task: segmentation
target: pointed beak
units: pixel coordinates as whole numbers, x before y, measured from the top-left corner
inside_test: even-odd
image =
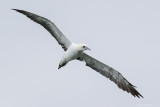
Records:
[[[90,48],[86,47],[85,50],[92,50]]]

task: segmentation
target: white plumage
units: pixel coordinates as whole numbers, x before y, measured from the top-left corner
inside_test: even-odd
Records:
[[[63,56],[58,68],[59,70],[62,66],[66,65],[69,61],[79,58],[80,58],[80,57],[82,54],[84,50],[91,50],[84,44],[78,44],[72,43],[64,54],[64,56]]]
[[[25,15],[32,20],[37,23],[41,25],[47,30],[51,33],[51,34],[57,41],[62,47],[66,52],[65,53],[60,62],[59,67],[60,68],[65,65],[70,61],[76,59],[81,60],[79,61],[84,61],[86,62],[86,66],[88,66],[98,72],[104,76],[108,78],[115,83],[116,83],[119,88],[130,93],[135,97],[139,97],[137,98],[143,97],[135,88],[135,86],[133,85],[124,78],[121,73],[120,73],[116,70],[103,63],[92,57],[83,52],[85,50],[91,50],[84,44],[77,44],[73,43],[65,36],[63,34],[55,25],[54,23],[49,20],[45,18],[29,12],[23,10],[13,9],[14,10]]]

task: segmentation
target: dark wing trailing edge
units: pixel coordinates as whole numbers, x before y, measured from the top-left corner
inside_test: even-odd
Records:
[[[82,55],[78,60],[82,61],[83,59],[86,63],[86,66],[88,66],[95,70],[104,76],[108,78],[112,81],[117,84],[117,86],[123,90],[129,92],[127,93],[131,93],[134,97],[139,97],[137,98],[143,97],[135,88],[135,86],[134,86],[125,79],[119,72],[108,66],[99,61],[84,53]],[[71,41],[66,37],[63,34],[56,26],[54,23],[49,20],[45,18],[29,12],[23,10],[13,9],[14,10],[25,15],[32,20],[37,23],[43,26],[46,30],[50,32],[53,37],[55,38],[65,51],[66,51],[71,44]]]
[[[65,51],[66,51],[71,44],[70,40],[66,37],[64,36],[62,32],[58,29],[54,23],[49,20],[45,18],[29,12],[23,10],[13,9],[14,10],[25,15],[32,20],[37,23],[43,26],[46,30],[50,32],[53,37],[55,38]]]
[[[90,56],[85,53],[84,52],[80,58],[86,62],[86,66],[88,66],[93,69],[95,70],[104,76],[108,78],[112,81],[117,84],[117,86],[123,90],[129,92],[127,93],[131,93],[134,97],[138,97],[138,98],[142,97],[143,99],[143,97],[135,88],[135,86],[134,86],[130,83],[123,77],[121,73],[120,73],[114,69],[106,65]]]

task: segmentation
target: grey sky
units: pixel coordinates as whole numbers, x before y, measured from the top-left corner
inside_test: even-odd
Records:
[[[0,0],[0,14],[1,12],[0,23],[0,66],[0,107],[65,107],[119,107],[160,107],[159,97],[160,93],[159,77],[160,67],[160,47],[160,1],[158,0],[114,0],[110,1],[104,0],[25,0]],[[129,81],[134,85],[137,86],[137,90],[144,96],[144,99],[135,98],[130,94],[121,90],[112,82],[95,71],[85,66],[85,63],[77,61],[73,61],[63,68],[58,71],[58,66],[63,54],[63,49],[59,46],[57,42],[44,28],[22,15],[14,11],[10,10],[12,8],[23,9],[37,14],[52,20],[63,33],[71,40],[77,43],[85,43],[93,50],[86,52],[101,61],[117,70]]]

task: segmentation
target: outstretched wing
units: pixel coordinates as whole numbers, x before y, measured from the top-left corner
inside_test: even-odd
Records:
[[[25,15],[32,20],[37,23],[43,26],[46,30],[50,32],[53,37],[55,38],[65,51],[66,51],[71,44],[70,40],[66,37],[64,36],[62,32],[58,29],[54,23],[49,20],[45,18],[29,12],[23,10],[13,9],[14,10]]]
[[[88,66],[95,70],[104,76],[108,78],[112,81],[117,84],[117,86],[123,90],[129,92],[127,93],[131,93],[134,97],[138,97],[138,98],[142,97],[143,99],[143,97],[135,88],[135,86],[134,86],[130,83],[123,77],[121,73],[120,73],[114,69],[106,65],[90,56],[85,53],[84,52],[80,58],[81,58],[81,62],[83,59],[86,63],[86,66]]]

